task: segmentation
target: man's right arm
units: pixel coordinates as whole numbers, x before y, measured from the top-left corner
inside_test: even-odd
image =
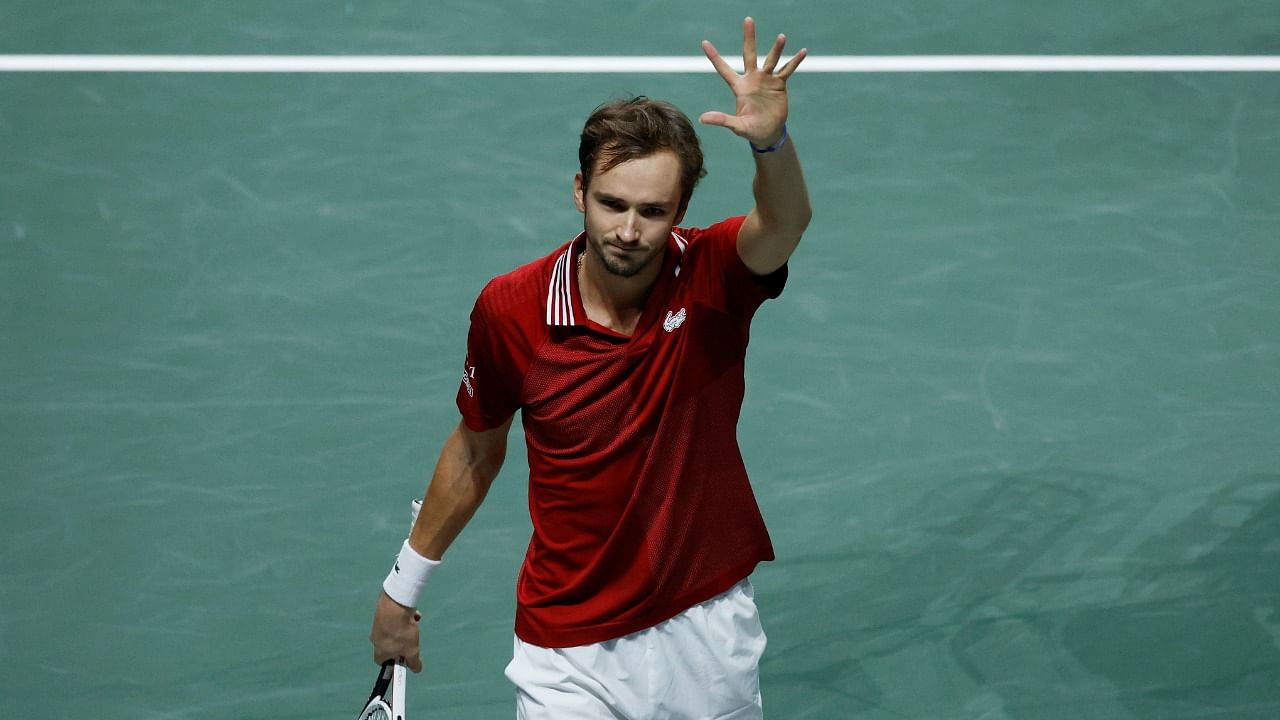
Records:
[[[508,433],[513,417],[500,426],[484,432],[472,431],[461,422],[445,442],[409,539],[409,545],[418,554],[431,560],[439,560],[480,506],[505,459]],[[421,617],[415,609],[401,605],[382,592],[377,602],[370,639],[373,645],[375,663],[403,656],[408,666],[415,672],[421,671],[417,622]]]

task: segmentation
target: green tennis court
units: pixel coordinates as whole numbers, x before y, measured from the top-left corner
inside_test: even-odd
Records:
[[[753,576],[771,644],[761,671],[771,718],[1034,720],[1280,718],[1280,76],[1275,73],[812,73],[794,77],[791,132],[805,161],[816,214],[782,298],[763,307],[754,325],[740,440],[780,558]],[[449,428],[471,302],[486,280],[561,244],[582,227],[570,198],[580,123],[600,101],[637,92],[671,100],[694,116],[732,101],[711,68],[702,75],[0,73],[0,717],[20,717],[42,696],[52,718],[353,718],[374,676],[367,639],[374,598]],[[1280,54],[1280,10],[1270,2],[784,3],[568,2],[305,3],[0,0],[0,53],[694,55],[703,36],[732,49],[745,13],[818,56],[962,54]],[[410,718],[509,718],[515,711],[502,669],[510,656],[514,580],[528,535],[521,437],[515,432],[506,469],[426,594],[424,673],[409,679]],[[750,208],[751,157],[733,136],[703,128],[709,170],[687,219],[703,225]]]

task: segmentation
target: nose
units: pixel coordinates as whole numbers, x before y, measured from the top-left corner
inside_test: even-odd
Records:
[[[619,242],[632,243],[638,240],[640,235],[638,227],[637,217],[635,212],[628,212],[622,219],[617,231]]]

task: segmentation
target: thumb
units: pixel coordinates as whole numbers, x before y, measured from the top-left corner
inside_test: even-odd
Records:
[[[703,124],[708,125],[721,126],[736,131],[738,119],[723,112],[717,111],[709,111],[704,113],[699,117],[699,121]]]

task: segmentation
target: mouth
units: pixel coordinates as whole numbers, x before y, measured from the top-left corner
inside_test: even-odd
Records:
[[[652,256],[643,244],[623,245],[607,241],[602,244],[600,255],[604,268],[610,273],[623,277],[632,277],[647,266]]]

